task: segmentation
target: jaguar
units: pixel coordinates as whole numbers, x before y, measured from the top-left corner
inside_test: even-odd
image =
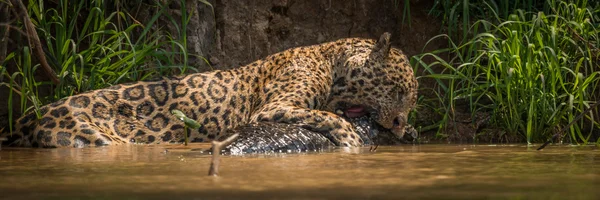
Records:
[[[151,81],[143,81],[116,85],[71,96],[41,107],[37,112],[27,113],[16,121],[15,132],[4,135],[8,140],[3,143],[14,146],[37,147],[79,147],[113,145],[133,143],[155,144],[183,142],[186,131],[191,142],[206,142],[218,139],[227,131],[250,123],[271,122],[293,125],[320,134],[337,146],[357,147],[365,144],[365,140],[344,117],[354,118],[368,115],[380,126],[388,130],[398,137],[402,137],[408,129],[412,128],[407,122],[409,112],[415,107],[418,84],[406,55],[400,50],[391,46],[391,33],[383,33],[378,39],[356,38],[346,38],[320,44],[289,49],[231,70],[219,70]],[[189,117],[198,120],[201,128],[185,131],[185,125],[170,112],[174,109],[180,110]]]

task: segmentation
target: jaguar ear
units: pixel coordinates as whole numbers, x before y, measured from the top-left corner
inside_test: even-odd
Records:
[[[391,34],[388,32],[386,32],[382,34],[376,44],[373,50],[373,52],[378,52],[382,55],[387,56],[390,50],[391,46],[391,41],[390,43],[391,38]]]

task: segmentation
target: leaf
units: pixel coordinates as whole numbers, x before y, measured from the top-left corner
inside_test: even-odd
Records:
[[[201,124],[192,119],[187,117],[183,112],[179,110],[174,109],[170,112],[174,115],[179,119],[184,122],[185,126],[193,129],[197,129],[201,127]]]

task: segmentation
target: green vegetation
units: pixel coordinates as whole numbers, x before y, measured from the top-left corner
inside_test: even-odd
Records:
[[[491,125],[510,135],[522,135],[528,143],[541,142],[551,137],[556,131],[570,122],[580,113],[599,99],[600,78],[599,51],[598,46],[600,30],[600,4],[582,0],[569,2],[556,0],[540,1],[529,1],[525,4],[518,4],[522,1],[446,1],[438,0],[436,4],[443,8],[431,12],[444,13],[449,34],[443,34],[429,40],[448,39],[450,48],[438,50],[413,57],[414,66],[430,73],[419,78],[432,78],[439,84],[433,89],[438,98],[429,102],[429,106],[436,108],[443,118],[438,124],[438,132],[440,136],[455,111],[457,102],[468,103],[468,109],[474,116],[476,112],[491,113]],[[591,113],[586,113],[585,117],[571,127],[568,132],[572,141],[585,144],[590,142],[591,130],[600,126]],[[423,62],[426,57],[432,57],[436,62],[429,63]],[[462,34],[454,35],[456,30],[463,30]]]
[[[42,105],[71,95],[120,83],[144,80],[158,76],[170,75],[176,73],[183,73],[191,69],[187,64],[188,54],[185,28],[191,16],[186,12],[185,0],[179,2],[181,16],[171,16],[167,10],[169,6],[157,1],[150,5],[140,1],[110,1],[88,0],[71,1],[63,0],[57,1],[29,0],[26,7],[29,18],[36,27],[48,64],[56,74],[58,81],[43,81],[34,74],[42,67],[31,60],[37,56],[31,52],[31,48],[26,41],[7,54],[6,59],[0,63],[1,84],[10,88],[9,105],[9,118],[16,109],[22,113],[32,110],[36,111]],[[148,20],[141,24],[137,11],[142,7],[154,13],[153,16],[141,16]],[[170,22],[169,26],[178,31],[171,35],[160,29],[167,24],[158,24],[160,19]],[[20,97],[20,108],[13,108],[12,96],[16,94]],[[18,10],[18,5],[3,0],[0,4],[7,4],[10,9]],[[18,23],[14,22],[10,26],[18,30],[26,22]],[[51,93],[39,94],[41,89],[46,90],[51,89]],[[33,38],[24,34],[20,36],[25,40]],[[16,66],[16,70],[9,70],[8,66]],[[54,74],[44,73],[49,78]]]

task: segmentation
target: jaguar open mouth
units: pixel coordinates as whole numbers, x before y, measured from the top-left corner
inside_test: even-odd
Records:
[[[336,110],[339,115],[341,115],[346,118],[356,118],[366,116],[373,117],[373,118],[377,115],[377,110],[370,106],[360,104],[356,104],[338,103],[337,109]]]
[[[363,116],[367,114],[366,111],[365,107],[360,105],[355,105],[357,106],[352,106],[349,108],[345,109],[344,113],[346,117],[353,118],[359,117]]]
[[[377,114],[377,110],[373,107],[368,105],[362,104],[354,104],[346,102],[337,102],[335,109],[335,110],[337,114],[346,118],[354,118],[361,117],[367,115],[373,115]]]

